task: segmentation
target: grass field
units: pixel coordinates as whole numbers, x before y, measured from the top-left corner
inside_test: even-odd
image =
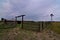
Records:
[[[42,27],[40,26],[42,25],[41,22],[24,22],[23,26],[25,26],[23,28],[28,30],[39,31],[39,26],[41,30]],[[45,25],[43,22],[43,28],[45,28],[53,30],[55,32],[60,34],[60,22],[45,22]],[[0,22],[0,29],[7,29],[17,27],[21,28],[21,24],[17,24],[11,23],[4,24],[3,22]]]
[[[47,39],[48,37],[45,36],[49,36],[47,35],[48,33],[46,33],[46,31],[41,33],[41,32],[36,32],[39,31],[39,26],[41,29],[40,24],[41,24],[41,22],[25,22],[24,25],[23,29],[21,29],[21,24],[17,24],[16,26],[14,23],[8,23],[8,24],[4,24],[3,22],[0,23],[0,40],[39,40],[40,38],[41,40],[49,40],[49,39]],[[49,29],[58,34],[60,34],[60,22],[48,22],[44,24],[44,26],[43,25],[44,29],[49,30]],[[58,37],[58,38],[56,37],[58,40],[60,37]],[[51,38],[50,40],[52,40]],[[42,30],[41,31],[42,31]],[[40,35],[40,36],[39,35]],[[41,36],[41,37],[40,37]]]
[[[52,23],[52,25],[50,25],[50,29],[59,34],[60,34],[60,22],[56,22]]]

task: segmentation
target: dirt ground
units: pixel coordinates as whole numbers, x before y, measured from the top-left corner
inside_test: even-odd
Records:
[[[31,31],[26,30],[17,28],[14,28],[10,30],[7,30],[7,33],[4,33],[4,34],[0,40],[60,40],[60,35],[55,33],[54,32],[45,30],[41,32],[37,32]]]

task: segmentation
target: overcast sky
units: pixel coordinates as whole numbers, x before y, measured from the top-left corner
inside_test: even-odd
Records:
[[[55,21],[60,21],[60,0],[0,0],[0,18],[12,19],[13,18],[16,16],[24,14],[22,15],[26,15],[25,18],[25,20],[36,20],[39,21],[37,20],[42,21],[49,21],[51,19],[50,16],[51,13],[54,14],[53,19]],[[20,19],[20,18],[19,17],[19,19]]]

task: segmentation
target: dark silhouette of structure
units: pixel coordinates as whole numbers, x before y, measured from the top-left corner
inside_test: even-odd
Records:
[[[21,20],[22,28],[23,30],[23,23],[24,19],[23,21],[25,15],[19,15],[21,16],[16,16],[15,19],[17,22],[17,18],[22,17],[22,22]]]
[[[3,18],[1,18],[1,21],[5,23],[6,24],[7,24],[7,20]]]
[[[4,18],[0,18],[2,19],[0,20],[6,24],[9,22],[9,23],[16,22],[13,20],[8,20]],[[22,22],[17,20],[16,23],[18,24],[22,24],[20,23]]]
[[[51,14],[50,13],[51,19],[52,22],[53,20],[53,18],[51,18],[55,15]]]
[[[3,19],[5,18],[1,18],[1,21],[5,20]]]

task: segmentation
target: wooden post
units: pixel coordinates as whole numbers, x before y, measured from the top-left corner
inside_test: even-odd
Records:
[[[15,17],[15,24],[17,24],[17,17]]]
[[[40,32],[40,22],[38,22],[38,32]]]
[[[22,30],[23,28],[23,15],[22,17]]]
[[[22,19],[22,28],[23,30],[23,26],[24,22],[23,24],[24,18],[25,15],[21,15]]]

